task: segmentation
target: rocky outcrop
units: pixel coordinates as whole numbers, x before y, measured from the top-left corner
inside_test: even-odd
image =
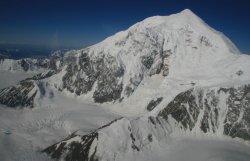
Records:
[[[113,48],[118,48],[116,53],[107,51],[98,45],[78,51],[71,52],[64,58],[64,62],[67,66],[64,71],[65,72],[60,83],[63,85],[57,88],[60,90],[66,90],[77,95],[85,94],[93,90],[93,98],[96,103],[110,102],[120,100],[133,94],[133,93],[143,80],[145,76],[151,76],[162,73],[164,76],[168,76],[168,62],[165,60],[167,51],[163,51],[164,40],[161,36],[150,29],[146,29],[141,32],[134,31],[129,32],[127,36],[117,42],[111,42],[115,47]],[[139,36],[143,41],[142,42],[137,40]],[[124,44],[128,46],[127,49],[123,48]],[[131,62],[127,59],[132,59]]]
[[[182,93],[178,95],[167,105],[165,109],[160,112],[159,115],[167,120],[171,117],[178,122],[181,127],[185,129],[190,131],[199,129],[201,131],[205,133],[218,133],[226,135],[233,137],[238,137],[246,140],[250,140],[250,85],[243,85],[234,87],[200,88],[194,88]]]
[[[60,90],[66,89],[69,91],[78,95],[86,94],[88,92],[92,90],[94,83],[97,85],[93,95],[95,102],[101,103],[110,101],[114,101],[120,98],[122,90],[122,83],[120,80],[123,75],[124,70],[118,63],[115,58],[109,55],[103,57],[99,57],[95,59],[91,59],[89,55],[88,56],[88,51],[83,51],[79,56],[78,61],[74,60],[67,65],[66,72],[62,79],[63,84]]]
[[[150,101],[146,108],[148,111],[152,111],[155,107],[159,105],[163,99],[163,97],[159,97]]]
[[[148,18],[143,21],[131,26],[128,30],[120,32],[110,37],[99,43],[81,50],[72,50],[65,53],[59,51],[54,53],[47,62],[43,62],[47,69],[57,71],[56,78],[49,82],[60,91],[68,91],[78,96],[90,93],[94,102],[98,103],[122,101],[134,94],[136,90],[142,86],[142,82],[151,77],[157,77],[163,81],[169,79],[176,79],[185,82],[189,79],[206,78],[213,74],[220,81],[230,77],[243,80],[247,80],[249,74],[248,70],[249,58],[245,59],[239,57],[239,62],[234,62],[239,53],[236,47],[227,39],[221,34],[213,30],[199,18],[189,10],[185,10],[181,13],[169,16],[157,16]],[[25,70],[31,67],[26,61],[21,63]],[[217,66],[224,60],[223,65]],[[245,64],[240,67],[236,64]],[[226,74],[221,75],[222,70]],[[225,71],[224,67],[228,67]]]
[[[149,148],[154,144],[159,144],[159,140],[167,139],[169,134],[171,130],[166,122],[162,119],[151,117],[147,118],[142,118],[133,120],[129,120],[124,118],[116,120],[86,135],[81,135],[77,134],[77,132],[71,135],[67,138],[43,150],[42,152],[46,153],[56,160],[77,161],[83,160],[84,161],[95,161],[99,160],[106,161],[111,160],[122,159],[126,155],[132,155],[140,152]]]
[[[49,66],[49,60],[47,59],[36,59],[26,58],[24,59],[15,60],[13,59],[1,59],[0,62],[0,70],[15,71],[26,71],[24,72],[33,71],[46,70]]]
[[[22,81],[17,85],[5,88],[0,90],[0,103],[6,105],[10,107],[22,107],[20,108],[26,107],[30,107],[30,108],[34,107],[34,99],[38,91],[33,81],[32,81],[26,80],[28,81]]]
[[[50,70],[60,70],[63,64],[63,61],[62,56],[52,55],[51,56],[43,58],[29,58],[17,59],[19,60],[4,58],[0,59],[0,70],[15,71],[36,72]]]
[[[143,117],[130,120],[123,118],[112,122],[86,135],[82,135],[75,133],[63,140],[41,151],[48,154],[53,158],[57,160],[69,160],[73,161],[80,160],[90,161],[97,160],[122,160],[123,157],[141,153],[153,148],[153,145],[158,145],[170,136],[174,129],[179,129],[185,131],[190,131],[195,130],[196,132],[200,131],[202,133],[215,133],[219,135],[226,135],[243,139],[250,140],[250,117],[250,85],[243,85],[241,86],[233,87],[193,88],[179,94],[161,111],[157,117]],[[154,100],[160,102],[161,98]]]
[[[98,133],[96,132],[94,132],[87,135],[81,136],[74,134],[71,135],[67,138],[62,141],[43,150],[42,152],[44,152],[48,154],[54,159],[59,159],[63,157],[64,160],[73,161],[81,161],[79,160],[86,161],[96,161],[98,160],[95,155],[96,147],[93,148],[95,148],[93,153],[91,153],[91,147],[95,140],[99,141],[98,140]]]
[[[158,16],[149,18],[131,27],[127,30],[108,38],[102,42],[85,49],[68,53],[64,60],[65,69],[54,77],[59,80],[53,82],[56,88],[80,95],[90,93],[96,103],[122,101],[134,95],[137,99],[131,98],[130,103],[135,100],[152,100],[141,108],[153,111],[139,118],[130,119],[124,118],[116,121],[102,128],[96,130],[86,135],[75,133],[62,141],[42,150],[57,160],[125,160],[123,156],[133,156],[145,152],[144,154],[163,143],[174,130],[190,133],[202,134],[207,133],[216,134],[220,136],[225,135],[250,140],[250,84],[242,85],[250,80],[249,65],[250,57],[242,55],[232,43],[221,34],[213,30],[189,10],[184,10],[183,12],[167,17]],[[230,84],[233,82],[241,85],[228,86],[222,84]]]

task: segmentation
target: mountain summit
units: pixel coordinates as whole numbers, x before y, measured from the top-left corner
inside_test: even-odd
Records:
[[[197,85],[208,85],[219,84],[223,82],[235,82],[249,80],[249,57],[242,55],[232,42],[221,33],[214,30],[207,25],[199,18],[188,9],[180,13],[168,16],[157,16],[148,18],[134,25],[127,30],[118,33],[97,44],[81,50],[68,52],[65,57],[65,66],[60,73],[50,79],[50,83],[61,91],[68,91],[77,95],[84,95],[92,91],[94,101],[100,103],[121,100],[130,96],[140,87],[144,88],[141,82],[146,82],[154,76],[158,77],[158,80],[163,80],[154,89],[161,88],[161,84],[168,84],[170,80],[177,80],[181,82],[176,84],[185,84],[192,82]],[[240,76],[236,75],[240,71],[245,72]]]
[[[179,13],[168,16],[157,16],[148,18],[132,26],[128,29],[120,32],[95,45],[79,50],[68,51],[61,60],[59,69],[51,73],[46,72],[28,80],[23,81],[17,86],[7,88],[0,90],[0,102],[9,106],[27,106],[34,107],[43,101],[47,91],[53,92],[58,91],[91,103],[100,103],[110,109],[124,116],[86,135],[77,132],[62,141],[43,150],[53,158],[68,160],[131,160],[132,156],[142,155],[159,150],[159,144],[167,144],[166,140],[173,134],[194,134],[198,135],[211,134],[211,135],[237,137],[243,140],[250,140],[250,56],[242,54],[226,36],[210,27],[191,11],[187,9]]]
[[[156,95],[165,95],[167,86],[173,83],[186,89],[191,84],[197,86],[215,86],[222,83],[233,84],[238,84],[246,81],[250,79],[249,62],[250,60],[248,56],[242,55],[232,42],[220,32],[214,30],[205,23],[189,9],[182,10],[182,12],[168,16],[156,16],[148,18],[132,26],[128,29],[120,32],[95,45],[86,48],[81,50],[73,50],[66,53],[61,61],[61,67],[55,75],[47,79],[48,84],[65,93],[71,93],[84,99],[91,100],[98,103],[111,102],[124,102],[133,95],[139,95],[144,96],[144,99],[151,99]],[[141,106],[146,106],[141,104],[135,105],[134,103],[138,98],[137,96],[129,100],[135,107],[140,106],[140,113],[144,110]],[[151,92],[144,92],[145,89]],[[152,83],[157,81],[157,85]]]

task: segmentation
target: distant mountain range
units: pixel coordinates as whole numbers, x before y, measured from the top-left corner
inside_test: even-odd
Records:
[[[58,50],[62,51],[66,51],[74,49],[71,47],[66,47],[54,48],[46,46],[31,45],[13,44],[0,44],[0,58],[20,59],[25,58],[39,58],[46,57]]]

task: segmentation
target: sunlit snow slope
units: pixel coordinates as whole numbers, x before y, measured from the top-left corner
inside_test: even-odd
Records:
[[[56,139],[49,145],[41,143],[42,151],[54,159],[61,160],[162,160],[170,159],[172,161],[185,159],[190,160],[225,160],[230,161],[234,150],[234,159],[244,161],[249,157],[250,123],[250,56],[242,54],[229,39],[219,32],[211,28],[191,11],[187,9],[179,13],[168,16],[157,16],[148,18],[132,26],[128,30],[120,32],[95,45],[79,50],[74,50],[67,52],[60,61],[61,67],[54,72],[48,71],[24,81],[17,85],[0,90],[0,103],[13,108],[20,107],[31,107],[34,111],[27,109],[20,110],[25,114],[29,113],[31,117],[35,111],[41,120],[44,116],[40,116],[39,111],[44,109],[44,105],[54,104],[58,110],[66,114],[61,117],[42,121],[41,131],[46,133],[48,127],[52,138],[57,136],[62,137],[62,141]],[[84,111],[97,105],[108,114],[102,127],[83,132],[86,124],[84,117],[100,115],[99,109],[92,113],[85,113]],[[222,144],[198,146],[194,144],[209,143],[209,141],[189,141],[183,145],[193,147],[194,151],[199,151],[201,155],[187,158],[193,151],[186,151],[181,147],[175,147],[184,142],[180,138],[186,135],[209,139],[219,138]],[[76,104],[59,107],[64,102],[62,98],[80,101]],[[59,129],[63,130],[63,135],[57,133],[57,119],[59,119]],[[61,126],[62,117],[65,122],[72,120],[66,127]],[[230,138],[241,148],[234,147],[230,148],[226,147],[232,145]],[[220,150],[224,155],[218,155],[212,148]],[[66,137],[65,133],[69,129],[75,129],[69,131],[70,135]],[[177,139],[177,144],[172,142]],[[79,105],[83,104],[83,110]],[[68,115],[69,110],[72,115]],[[178,151],[184,155],[179,155]],[[52,114],[53,117],[57,112]]]
[[[250,78],[250,57],[240,53],[230,40],[220,33],[211,28],[189,10],[185,10],[180,13],[164,17],[158,16],[149,18],[132,26],[128,30],[120,32],[98,44],[71,54],[75,59],[75,63],[67,65],[61,73],[50,78],[50,83],[60,90],[65,92],[74,93],[84,100],[93,98],[93,102],[102,103],[111,101],[115,104],[104,104],[115,111],[127,117],[116,121],[87,135],[75,134],[70,136],[64,140],[43,150],[53,158],[69,160],[133,160],[140,159],[147,153],[152,153],[162,151],[161,144],[168,145],[168,140],[176,134],[188,134],[199,136],[236,137],[246,140],[250,139],[250,92],[249,88]],[[229,153],[226,157],[202,158],[206,160],[228,160]],[[131,117],[141,116],[136,119]],[[105,148],[108,144],[110,148]]]

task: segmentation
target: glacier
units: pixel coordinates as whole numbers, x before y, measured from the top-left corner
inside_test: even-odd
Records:
[[[242,160],[249,160],[250,118],[250,56],[241,53],[237,48],[226,36],[212,28],[190,10],[186,9],[179,13],[168,16],[158,16],[150,17],[92,46],[79,50],[72,50],[67,52],[61,57],[52,60],[53,68],[48,66],[39,74],[21,81],[17,84],[0,90],[1,116],[1,129],[13,128],[13,133],[8,136],[1,134],[0,139],[11,145],[2,155],[9,159],[10,151],[17,148],[19,144],[6,139],[6,137],[13,137],[28,148],[24,150],[17,150],[18,155],[23,152],[33,151],[32,156],[24,155],[24,160],[31,160],[36,157],[42,160],[104,160],[169,160],[173,161],[190,160],[219,161]],[[12,61],[4,60],[0,68],[6,72]],[[16,157],[9,160],[17,160]]]

